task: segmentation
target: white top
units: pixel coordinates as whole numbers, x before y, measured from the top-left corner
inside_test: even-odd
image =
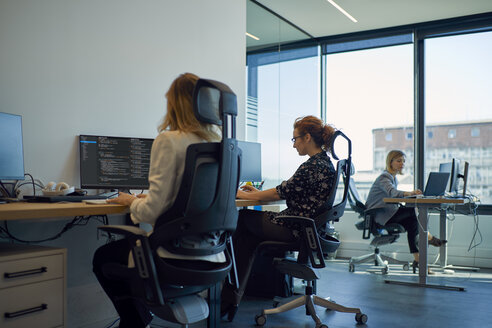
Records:
[[[132,221],[137,224],[141,222],[154,225],[159,215],[169,209],[173,204],[176,198],[181,184],[186,158],[186,151],[189,145],[197,143],[206,142],[193,133],[186,133],[178,131],[164,131],[157,136],[152,145],[150,158],[149,181],[149,189],[146,197],[134,200],[130,208],[131,216]],[[190,259],[198,259],[216,262],[225,262],[225,256],[223,253],[199,257],[174,254],[161,247],[158,250],[159,256],[167,258]]]

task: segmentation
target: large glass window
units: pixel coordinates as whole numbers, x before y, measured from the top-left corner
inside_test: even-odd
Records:
[[[425,172],[438,170],[440,163],[449,162],[453,158],[461,159],[461,170],[463,174],[463,161],[469,162],[469,166],[467,192],[478,196],[483,203],[492,203],[492,100],[489,93],[492,89],[492,64],[490,57],[492,50],[492,32],[479,33],[433,38],[425,41],[425,102],[426,124],[427,131],[432,131],[433,137],[426,140],[425,165]],[[463,186],[462,181],[459,187],[461,193]]]
[[[414,110],[413,97],[413,45],[399,45],[388,47],[326,55],[326,121],[344,132],[352,140],[353,154],[353,161],[356,171],[354,178],[361,197],[365,199],[374,180],[385,169],[385,158],[389,150],[399,149],[407,153],[407,160],[406,173],[399,178],[401,188],[409,190],[413,189],[413,114]]]
[[[248,141],[256,141],[262,143],[262,174],[265,181],[264,188],[270,188],[275,186],[280,182],[291,177],[299,165],[308,158],[300,157],[292,146],[291,140],[293,131],[293,124],[296,118],[307,115],[313,115],[320,116],[319,60],[318,55],[295,59],[282,61],[281,52],[278,56],[274,55],[267,61],[273,61],[277,57],[277,62],[255,66],[251,66],[255,63],[262,63],[261,59],[252,60],[248,69],[250,75],[252,70],[256,70],[256,85],[249,84],[249,87],[257,90],[249,90],[248,112],[255,112],[252,108],[256,106],[256,117],[256,124],[256,129],[253,123],[248,126],[246,137]],[[317,54],[317,49],[311,49],[311,53]],[[295,56],[295,52],[291,52],[289,57]],[[251,118],[250,123],[255,122]]]

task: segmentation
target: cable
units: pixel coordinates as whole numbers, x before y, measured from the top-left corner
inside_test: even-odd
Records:
[[[105,327],[106,328],[111,328],[121,319],[119,318],[118,318],[114,320],[109,326]]]
[[[7,188],[1,180],[0,181],[0,186],[1,186],[0,190],[4,196],[8,197],[12,197],[9,192]]]
[[[94,216],[86,216],[88,217],[81,216],[77,216],[70,222],[69,222],[54,236],[39,240],[27,240],[21,239],[15,236],[9,231],[8,226],[8,221],[4,221],[4,227],[0,227],[0,232],[4,235],[0,235],[0,238],[6,239],[10,239],[16,241],[20,243],[39,243],[54,240],[61,237],[64,233],[76,226],[83,226],[87,225],[88,221],[91,219],[95,219],[103,224],[107,224],[108,220],[107,215],[98,215]]]

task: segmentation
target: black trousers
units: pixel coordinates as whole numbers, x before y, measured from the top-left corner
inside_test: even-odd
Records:
[[[93,271],[102,287],[112,302],[120,317],[119,328],[145,328],[152,320],[152,316],[145,304],[135,299],[129,297],[131,294],[130,286],[127,282],[107,278],[102,271],[103,266],[108,263],[116,263],[124,265],[128,265],[128,257],[131,247],[129,243],[125,238],[102,246],[96,250],[93,259]]]
[[[390,219],[387,223],[395,223],[399,224],[403,226],[407,232],[407,239],[409,247],[410,253],[418,253],[418,221],[414,207],[407,207],[401,206],[398,210]]]
[[[224,304],[239,304],[244,293],[255,258],[257,248],[262,241],[292,241],[294,238],[290,229],[273,223],[269,219],[266,212],[242,209],[239,213],[238,222],[236,230],[232,237],[239,283],[239,289],[237,290],[228,284],[224,284],[222,291],[221,299]]]

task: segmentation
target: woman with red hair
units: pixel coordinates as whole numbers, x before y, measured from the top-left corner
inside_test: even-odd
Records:
[[[237,193],[237,198],[244,199],[269,201],[285,199],[287,208],[281,212],[257,211],[244,209],[239,212],[238,224],[233,239],[240,288],[236,289],[226,282],[223,287],[222,293],[221,316],[229,314],[229,319],[233,318],[245,289],[254,259],[256,249],[261,242],[270,240],[283,241],[289,241],[296,238],[290,228],[286,226],[279,216],[286,215],[314,218],[318,208],[324,204],[335,182],[335,169],[328,155],[331,140],[336,130],[315,116],[305,116],[295,120],[293,128],[293,146],[300,156],[310,156],[296,171],[292,177],[273,188],[265,190],[259,190],[250,185],[243,186]]]

